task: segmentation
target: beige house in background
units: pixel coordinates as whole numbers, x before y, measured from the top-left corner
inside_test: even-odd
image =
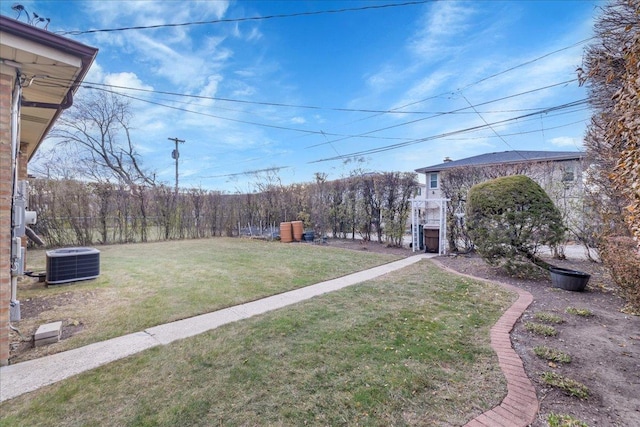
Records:
[[[24,228],[28,199],[24,182],[27,178],[27,163],[32,157],[62,111],[72,105],[74,95],[97,55],[96,49],[25,23],[0,15],[0,365],[8,365],[9,355],[11,317],[19,315],[19,301],[17,297],[17,282],[23,267],[26,241]],[[35,217],[31,213],[26,221],[35,221]]]
[[[418,174],[424,174],[424,185],[422,193],[416,200],[421,200],[415,204],[419,212],[413,212],[414,223],[426,230],[439,230],[441,239],[446,237],[447,230],[442,231],[442,225],[448,223],[449,230],[455,221],[463,222],[466,193],[471,186],[489,179],[510,175],[526,175],[538,183],[547,193],[561,212],[566,224],[570,226],[580,227],[583,220],[582,202],[584,191],[584,184],[583,180],[585,153],[575,151],[503,151],[483,154],[458,160],[445,159],[444,162],[415,170]],[[443,202],[446,206],[447,217],[445,221],[440,218]]]

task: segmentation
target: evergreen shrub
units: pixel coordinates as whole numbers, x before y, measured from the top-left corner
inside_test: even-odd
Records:
[[[555,246],[563,241],[565,231],[559,211],[547,194],[536,182],[524,175],[514,175],[494,179],[475,185],[469,190],[467,205],[467,217],[469,233],[477,251],[488,263],[503,268],[510,276],[529,277],[539,274],[544,271],[537,267],[549,267],[535,255],[540,245]]]

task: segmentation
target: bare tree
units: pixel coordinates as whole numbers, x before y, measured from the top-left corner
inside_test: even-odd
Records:
[[[332,237],[340,237],[345,238],[348,224],[346,188],[347,188],[347,183],[344,179],[341,179],[330,182],[329,197],[329,201],[330,205],[329,210],[329,220],[331,225]]]
[[[329,222],[329,184],[327,181],[327,173],[316,172],[314,175],[315,177],[315,184],[312,188],[309,195],[311,199],[309,203],[311,207],[311,215],[313,219],[313,225],[315,230],[320,236],[324,236]]]
[[[380,176],[380,181],[383,195],[382,200],[382,220],[384,224],[384,228],[379,229],[384,232],[385,241],[389,244],[398,247],[402,247],[402,243],[410,211],[410,205],[409,200],[413,195],[417,187],[417,177],[415,173],[386,172]]]
[[[78,160],[84,176],[99,181],[114,179],[130,186],[139,185],[155,185],[155,179],[153,175],[143,170],[140,160],[131,137],[129,120],[131,115],[129,103],[114,94],[96,91],[90,92],[76,102],[73,107],[61,116],[52,132],[51,136],[63,144],[73,146],[77,151]]]
[[[49,149],[44,148],[38,150],[35,154],[34,158],[29,161],[29,172],[34,175],[41,178],[49,179],[70,180],[79,179],[82,174],[76,154],[76,151],[69,146],[60,145]]]
[[[54,139],[64,146],[75,148],[75,158],[79,176],[98,182],[109,182],[113,181],[126,185],[136,199],[141,214],[140,223],[140,233],[144,242],[147,238],[147,198],[145,187],[156,187],[155,175],[143,169],[131,135],[130,118],[131,119],[130,104],[115,94],[98,91],[93,91],[78,99],[72,108],[62,115],[51,134]]]
[[[466,208],[467,196],[469,189],[474,185],[482,182],[490,178],[484,172],[486,168],[464,167],[449,169],[442,172],[441,184],[443,196],[450,200],[447,204],[447,233],[449,249],[452,252],[468,251],[474,247],[464,222],[464,213]]]

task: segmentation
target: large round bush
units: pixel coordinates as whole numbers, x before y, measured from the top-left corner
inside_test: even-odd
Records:
[[[544,190],[534,180],[522,175],[516,175],[493,179],[474,186],[469,190],[467,204],[467,226],[477,252],[491,264],[503,267],[510,275],[527,276],[533,272],[537,249],[542,245],[555,245],[562,242],[565,230],[560,213]]]

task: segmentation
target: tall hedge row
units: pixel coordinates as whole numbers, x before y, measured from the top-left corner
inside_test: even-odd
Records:
[[[177,194],[172,187],[162,186],[130,187],[122,184],[36,179],[30,181],[30,208],[38,213],[38,223],[32,227],[51,247],[138,242],[161,240],[219,236],[258,235],[270,236],[279,231],[280,222],[301,220],[306,230],[315,230],[316,235],[373,239],[393,245],[401,245],[410,211],[409,201],[417,186],[416,175],[411,173],[388,172],[377,174],[365,174],[334,181],[319,180],[311,183],[284,185],[267,185],[250,194],[230,194],[200,189],[181,189]]]

